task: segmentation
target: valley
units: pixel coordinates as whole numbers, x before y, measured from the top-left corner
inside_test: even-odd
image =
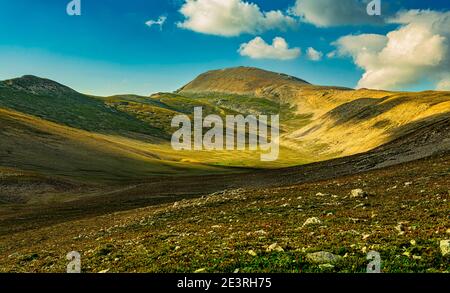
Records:
[[[84,271],[190,272],[201,270],[208,272],[245,272],[320,271],[359,272],[364,269],[364,250],[375,249],[381,252],[386,272],[411,271],[438,272],[449,271],[448,258],[439,254],[439,240],[448,238],[450,186],[450,92],[440,91],[412,92],[394,92],[313,85],[299,78],[249,67],[239,67],[206,72],[173,93],[157,93],[150,96],[120,95],[104,97],[85,95],[51,80],[30,76],[0,82],[0,271],[63,272],[66,252],[77,250],[83,255]],[[279,160],[262,162],[259,150],[173,150],[170,139],[176,129],[171,126],[172,119],[179,115],[192,119],[200,106],[204,115],[216,115],[225,120],[227,115],[279,115]],[[325,250],[342,257],[342,261],[326,268],[308,261],[308,253]],[[322,224],[311,227],[301,226],[310,217],[318,218]],[[350,198],[353,189],[363,189],[367,198]],[[195,250],[207,246],[203,254]],[[268,249],[272,244],[282,249]],[[395,229],[400,223],[404,230]],[[413,239],[418,245],[408,244]]]

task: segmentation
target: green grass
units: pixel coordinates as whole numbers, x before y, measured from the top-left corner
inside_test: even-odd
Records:
[[[129,136],[130,132],[159,136],[159,132],[154,128],[129,114],[122,112],[108,106],[103,102],[81,94],[75,93],[59,96],[55,96],[39,95],[7,88],[0,88],[0,107],[12,109],[24,113],[32,115],[54,122],[64,125],[89,131],[105,133],[118,133]]]

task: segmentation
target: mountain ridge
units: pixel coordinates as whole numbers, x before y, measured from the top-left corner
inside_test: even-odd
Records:
[[[317,86],[295,77],[250,67],[238,67],[206,72],[174,93],[159,93],[146,97],[135,95],[117,95],[109,97],[98,97],[85,95],[51,80],[28,75],[0,83],[0,109],[5,108],[7,112],[0,112],[0,120],[12,121],[7,109],[72,128],[65,131],[76,133],[78,129],[92,133],[94,137],[108,135],[115,145],[133,144],[133,149],[126,155],[141,158],[148,156],[155,163],[181,165],[180,172],[186,172],[186,162],[198,166],[202,164],[211,166],[247,168],[277,168],[294,166],[367,152],[407,135],[411,131],[417,130],[433,123],[436,116],[445,119],[450,112],[450,92],[429,91],[416,93],[378,91],[365,89],[355,90],[346,88]],[[174,153],[170,146],[170,137],[174,130],[171,126],[172,118],[177,115],[186,115],[192,118],[194,107],[202,107],[204,115],[217,114],[223,117],[227,115],[280,115],[280,157],[275,165],[264,165],[250,152],[240,154],[217,152],[212,156],[205,153]],[[18,141],[25,145],[24,124],[17,119],[7,127],[18,128],[12,133],[21,137]],[[52,146],[44,144],[40,140],[52,140],[50,136],[42,138],[39,134],[39,140],[33,140],[43,153],[49,154]],[[66,137],[60,139],[58,134],[50,133],[69,149],[79,140]],[[25,170],[36,168],[25,162],[34,158],[21,157],[8,160],[20,162]],[[105,154],[104,158],[120,161],[120,156]],[[0,132],[0,139],[8,139],[9,130]],[[7,156],[14,156],[12,146],[8,144]],[[433,141],[436,146],[447,147],[446,142]],[[30,123],[26,128],[33,128],[37,120],[29,119]],[[44,129],[40,126],[35,133],[39,133]],[[97,170],[106,170],[100,165]],[[66,175],[71,173],[65,168]],[[95,144],[95,138],[90,145]]]
[[[80,93],[69,87],[50,79],[46,78],[39,77],[34,75],[24,75],[21,77],[15,78],[2,81],[3,85],[12,89],[17,90],[28,92],[32,94],[43,95],[47,95],[51,94],[59,96],[69,94],[80,94]]]

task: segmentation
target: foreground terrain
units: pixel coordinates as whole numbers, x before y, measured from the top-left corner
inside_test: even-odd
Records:
[[[68,252],[75,250],[81,252],[83,272],[311,272],[365,272],[367,264],[366,255],[371,249],[381,253],[382,272],[446,272],[450,270],[449,257],[441,254],[439,242],[449,238],[450,153],[443,153],[429,158],[372,171],[336,178],[280,187],[230,189],[206,195],[200,198],[185,200],[59,224],[0,237],[0,270],[4,272],[64,272],[67,264],[65,257]],[[326,251],[334,255],[325,260],[313,258],[311,253]],[[353,189],[362,189],[364,193],[359,197],[350,197]]]
[[[147,97],[128,95],[101,97],[85,95],[50,80],[29,76],[0,82],[0,272],[64,272],[67,264],[66,254],[71,251],[81,252],[83,272],[364,272],[367,264],[366,255],[371,249],[381,253],[383,272],[449,272],[449,260],[444,240],[449,239],[450,155],[450,92],[431,91],[415,93],[357,90],[335,87],[316,86],[294,77],[253,68],[240,67],[206,72],[174,93],[160,93]],[[230,115],[280,115],[281,144],[279,160],[261,163],[259,151],[174,151],[170,146],[171,120],[176,114],[192,117],[194,107],[202,107],[205,114]]]

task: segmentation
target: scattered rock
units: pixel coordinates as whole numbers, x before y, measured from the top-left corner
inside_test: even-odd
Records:
[[[267,252],[277,251],[278,252],[284,252],[284,249],[276,243],[274,243],[268,247],[266,251]]]
[[[304,223],[303,226],[312,225],[320,224],[322,223],[320,219],[316,217],[310,217],[312,218],[308,218]]]
[[[257,255],[257,253],[253,250],[249,250],[247,253],[252,256],[256,257]]]
[[[310,262],[316,264],[334,264],[342,260],[342,256],[335,255],[329,252],[323,251],[319,251],[321,252],[309,253],[306,255],[306,259]]]
[[[361,203],[357,205],[353,208],[356,209],[362,207],[366,206],[365,205],[364,203]]]
[[[407,187],[413,184],[412,182],[406,182],[405,181],[404,186]]]
[[[450,255],[450,240],[441,240],[440,242],[440,246],[441,254],[444,256]]]
[[[255,234],[261,235],[265,235],[269,234],[265,231],[263,230],[262,230],[255,231]]]
[[[399,222],[395,228],[398,232],[399,235],[401,235],[405,234],[405,230],[406,230],[404,225],[408,223],[406,222]]]
[[[362,198],[367,196],[368,194],[366,192],[361,189],[355,189],[353,190],[352,190],[350,194],[350,198]]]
[[[16,252],[13,253],[9,255],[8,254],[8,258],[15,258],[19,256],[20,256],[20,254]]]

